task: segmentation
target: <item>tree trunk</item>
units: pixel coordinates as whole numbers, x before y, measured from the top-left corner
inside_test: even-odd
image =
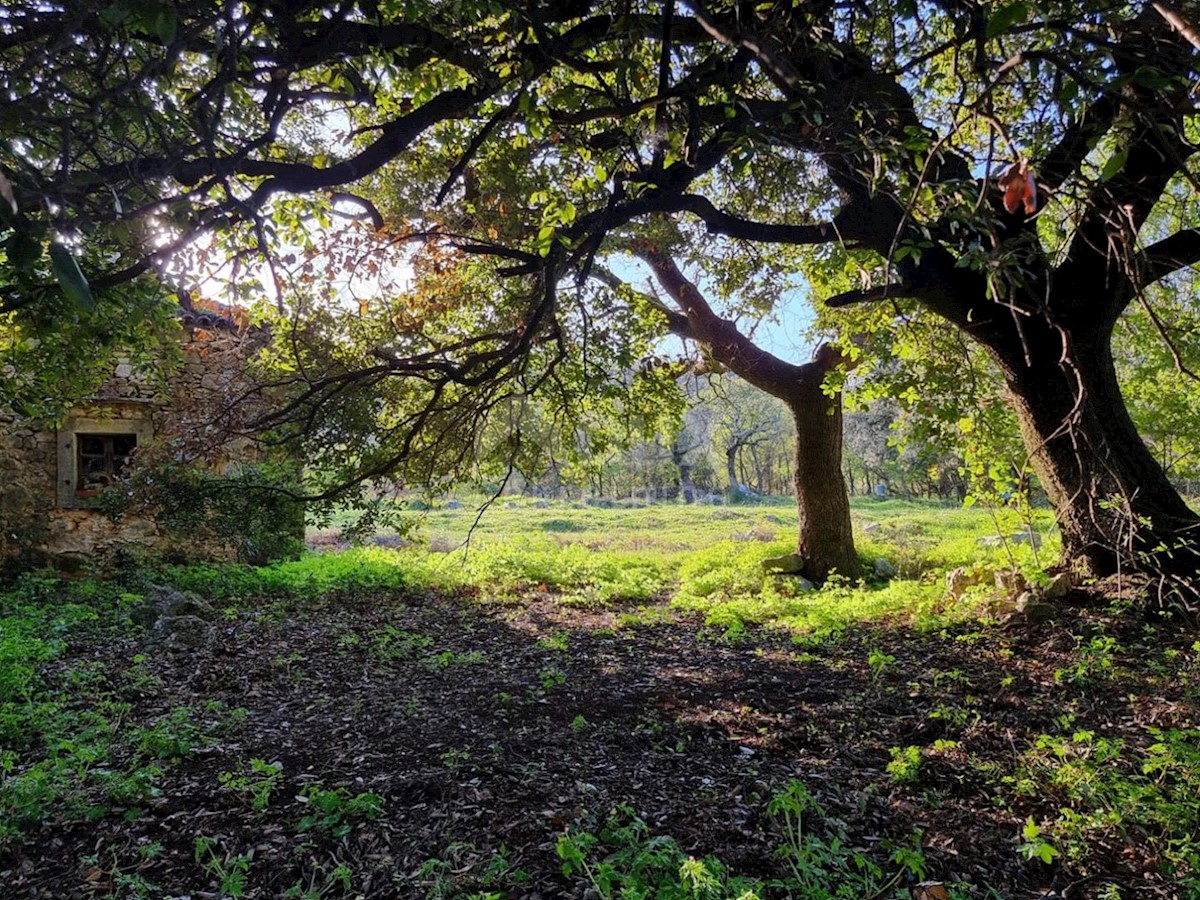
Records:
[[[841,472],[842,420],[840,392],[829,398],[821,389],[826,376],[834,367],[848,367],[852,364],[830,345],[819,346],[813,361],[802,365],[787,363],[752,343],[731,321],[717,317],[694,284],[688,281],[671,258],[651,248],[640,253],[655,271],[656,277],[684,313],[669,313],[674,331],[702,342],[711,356],[753,385],[784,401],[796,422],[794,482],[799,515],[798,555],[804,577],[822,583],[832,571],[849,578],[859,578],[862,568],[854,546],[848,497]],[[735,447],[726,452],[731,488],[736,484]]]
[[[678,464],[680,480],[680,489],[685,503],[690,504],[694,502],[695,496],[695,488],[692,481],[691,472],[692,468],[690,464],[680,462]]]
[[[737,454],[739,447],[737,445],[726,448],[727,475],[729,484],[729,493],[731,497],[736,497],[742,493],[741,487],[736,470],[736,464]]]
[[[1096,318],[1060,331],[1030,316],[1020,337],[1024,347],[1013,346],[1015,342],[990,347],[1000,362],[1034,470],[1053,505],[1063,541],[1064,560],[1100,577],[1132,569],[1189,576],[1200,570],[1200,519],[1184,502],[1139,435],[1127,411],[1116,376],[1111,347],[1111,327]]]
[[[804,378],[783,399],[795,421],[794,484],[799,516],[799,533],[796,553],[804,562],[804,576],[818,583],[824,582],[832,572],[851,579],[862,576],[861,566],[853,540],[849,500],[841,470],[842,456],[842,408],[840,392],[831,398],[822,391],[825,369],[809,363],[813,368],[812,377]]]

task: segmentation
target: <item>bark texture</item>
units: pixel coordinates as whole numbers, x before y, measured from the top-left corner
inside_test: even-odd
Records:
[[[1200,566],[1200,518],[1187,506],[1137,432],[1120,391],[1111,348],[1111,328],[1093,320],[1069,327],[1027,323],[1024,340],[1057,343],[1057,353],[1041,352],[1027,360],[1019,347],[996,342],[993,350],[1002,367],[1010,396],[1035,471],[1053,506],[1062,535],[1064,560],[1095,575],[1114,574],[1123,567],[1177,574],[1194,573]]]

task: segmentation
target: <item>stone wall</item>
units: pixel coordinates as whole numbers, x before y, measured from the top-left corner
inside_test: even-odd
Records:
[[[230,558],[234,549],[217,535],[197,534],[180,543],[178,535],[165,536],[149,513],[123,515],[117,522],[99,510],[99,497],[77,485],[77,435],[136,435],[135,461],[158,458],[195,464],[222,475],[243,464],[260,461],[264,455],[248,425],[266,407],[248,374],[247,361],[261,345],[262,335],[248,330],[192,331],[185,328],[181,357],[165,383],[137,371],[127,359],[116,359],[113,375],[92,399],[73,408],[60,423],[30,421],[0,409],[0,562],[21,567],[49,562],[69,567],[127,550],[139,555],[166,552],[182,558]]]

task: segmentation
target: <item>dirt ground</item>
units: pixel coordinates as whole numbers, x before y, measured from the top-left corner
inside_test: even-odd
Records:
[[[1123,669],[1100,690],[1067,689],[1055,675],[1099,622],[1076,608],[1058,626],[963,626],[932,632],[880,627],[803,640],[772,630],[727,636],[659,607],[642,610],[580,610],[538,592],[515,602],[475,597],[335,597],[305,605],[267,604],[229,614],[212,644],[196,649],[147,649],[135,638],[86,641],[57,663],[64,670],[84,659],[103,664],[111,686],[132,701],[128,724],[152,722],[177,706],[245,708],[244,718],[174,765],[164,766],[158,799],[127,816],[110,814],[92,824],[47,825],[0,863],[0,897],[218,897],[222,875],[246,860],[240,894],[247,897],[338,896],[385,898],[479,896],[544,898],[596,896],[582,879],[565,877],[553,848],[566,827],[594,829],[617,804],[626,804],[657,834],[670,835],[690,854],[717,856],[733,871],[767,879],[777,874],[778,825],[766,814],[766,801],[790,779],[799,779],[819,798],[826,818],[843,822],[854,848],[881,862],[919,830],[931,879],[964,886],[965,896],[1090,898],[1115,885],[1124,897],[1177,897],[1135,840],[1098,842],[1070,866],[1023,860],[1017,849],[1024,821],[1057,813],[1055,798],[1010,791],[1015,761],[1044,732],[1062,732],[1060,716],[1070,708],[1073,728],[1136,738],[1145,723],[1197,727],[1186,684],[1158,684],[1149,674]],[[314,805],[301,799],[313,786],[381,796],[379,815],[347,818],[348,827],[300,827]],[[245,792],[221,785],[222,772],[246,772],[251,758],[282,766],[264,809],[254,809]],[[920,769],[911,781],[887,770],[895,748],[921,747]],[[196,837],[213,838],[212,851],[197,858]]]

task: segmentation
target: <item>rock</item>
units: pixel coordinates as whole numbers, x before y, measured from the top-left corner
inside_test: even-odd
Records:
[[[1037,532],[1027,531],[1019,531],[1006,536],[1002,535],[995,535],[979,538],[976,542],[981,546],[993,548],[1000,547],[1008,543],[1019,544],[1024,543],[1031,544],[1035,549],[1041,546],[1041,539]]]
[[[1037,532],[1028,530],[1010,534],[1010,540],[1015,543],[1028,543],[1035,548],[1040,548],[1041,544],[1041,537]]]
[[[170,619],[184,617],[192,617],[202,620],[210,620],[216,618],[216,613],[208,602],[192,592],[181,592],[167,586],[155,586],[149,592],[142,603],[131,611],[131,619],[136,623],[150,630],[154,628],[160,619]]]
[[[868,522],[862,525],[861,530],[864,534],[868,534],[880,531],[883,527],[879,522]]]
[[[875,560],[874,565],[874,572],[877,577],[887,579],[894,578],[897,574],[897,568],[890,560],[880,557]]]
[[[1058,606],[1032,591],[1025,591],[1016,599],[1015,611],[1032,623],[1039,624],[1049,621],[1057,616],[1059,611]]]
[[[545,500],[538,500],[533,503],[534,508],[542,509],[546,509],[550,507],[550,503]]]
[[[151,632],[150,639],[152,643],[168,647],[199,647],[210,643],[216,638],[216,625],[192,614],[179,616],[165,616],[157,620]]]
[[[776,572],[771,574],[777,586],[785,586],[793,593],[802,593],[816,591],[816,585],[811,581],[803,576]]]
[[[1073,580],[1070,572],[1061,572],[1054,576],[1042,592],[1042,596],[1047,600],[1056,600],[1061,599],[1067,595],[1071,590],[1073,586]]]
[[[993,573],[986,569],[979,568],[959,567],[946,574],[946,589],[948,594],[955,599],[961,598],[970,587],[985,584],[994,578]]]
[[[1020,572],[1011,570],[997,570],[994,575],[994,581],[997,591],[1004,594],[1016,594],[1026,590],[1028,585],[1025,578]]]
[[[798,554],[793,553],[777,557],[773,557],[762,560],[761,565],[764,572],[773,574],[798,575],[804,571],[805,566],[804,561]]]
[[[459,501],[455,500],[451,500],[445,503],[444,508],[448,510],[455,510],[463,508],[463,503]]]

